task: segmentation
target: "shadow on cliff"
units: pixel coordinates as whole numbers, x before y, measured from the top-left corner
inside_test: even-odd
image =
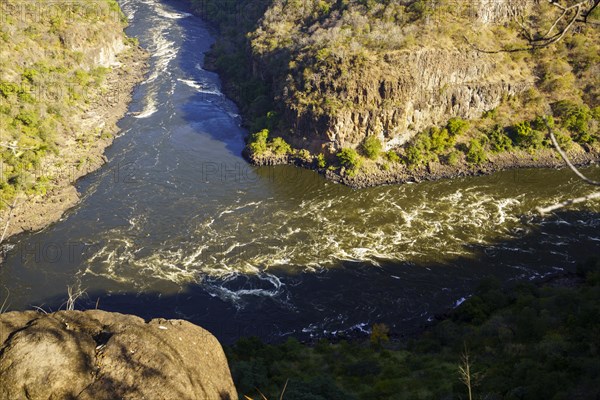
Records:
[[[103,310],[137,315],[145,319],[160,317],[186,319],[209,330],[223,343],[230,343],[241,337],[257,336],[266,341],[280,341],[290,335],[308,341],[320,337],[351,337],[364,334],[374,322],[384,322],[390,326],[393,334],[399,337],[412,337],[471,294],[482,279],[492,277],[504,282],[507,287],[520,280],[541,280],[550,276],[575,270],[577,264],[600,254],[600,240],[598,233],[600,214],[589,212],[562,212],[550,217],[523,221],[523,233],[514,238],[489,244],[467,244],[475,257],[456,257],[425,265],[381,260],[378,266],[359,262],[342,262],[338,267],[325,270],[294,273],[284,270],[272,270],[253,276],[239,274],[224,278],[204,277],[201,283],[188,284],[176,294],[91,292],[77,302],[77,308],[85,309],[99,308]],[[64,308],[66,297],[48,298],[42,306],[46,311]],[[440,253],[444,251],[443,243],[440,243]]]

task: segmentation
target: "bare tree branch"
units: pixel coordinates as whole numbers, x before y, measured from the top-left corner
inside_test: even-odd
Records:
[[[600,199],[600,192],[596,192],[589,195],[573,199],[570,199],[550,206],[544,207],[538,207],[537,210],[541,215],[543,215],[551,212],[568,206],[585,202],[591,200],[596,199]]]
[[[508,48],[506,47],[494,50],[480,48],[473,44],[464,35],[463,37],[469,46],[480,52],[489,54],[508,53],[530,51],[549,46],[563,39],[572,28],[575,23],[592,23],[587,19],[600,3],[600,0],[588,0],[580,1],[569,6],[564,6],[557,0],[547,0],[549,4],[561,10],[561,14],[556,18],[546,33],[542,35],[537,35],[531,32],[526,26],[524,21],[520,21],[516,16],[514,19],[521,29],[521,35],[530,43],[527,46],[515,48]],[[558,27],[560,23],[564,21],[567,16],[572,14],[565,26],[553,34],[552,34]]]
[[[596,0],[591,8],[584,13],[583,17],[583,21],[584,23],[588,23],[588,18],[600,4],[600,0]]]
[[[560,146],[546,118],[544,118],[545,123],[551,140],[554,147],[568,166],[580,179],[589,184],[595,186],[600,186],[600,182],[590,179],[583,174],[573,165],[565,151]],[[596,192],[589,195],[564,201],[550,206],[537,208],[538,212],[543,215],[556,210],[567,206],[584,202],[594,199],[600,198],[600,192]]]
[[[561,156],[569,168],[580,178],[588,184],[596,186],[600,186],[600,182],[590,179],[581,173],[571,162],[567,155],[564,151],[560,146],[546,118],[544,118],[548,132],[554,147]]]

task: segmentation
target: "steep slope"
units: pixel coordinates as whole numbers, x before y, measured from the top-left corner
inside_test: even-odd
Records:
[[[514,161],[499,163],[505,166],[531,165],[533,157],[546,166],[555,163],[543,139],[545,128],[534,122],[537,117],[553,114],[562,137],[580,161],[596,159],[599,111],[598,89],[599,39],[597,10],[584,22],[568,25],[570,13],[560,18],[562,11],[557,7],[540,1],[402,1],[398,0],[330,1],[229,0],[219,7],[211,0],[198,2],[198,12],[219,24],[223,35],[213,52],[214,64],[228,82],[230,93],[240,104],[247,117],[251,133],[261,133],[250,137],[249,156],[255,163],[292,162],[320,168],[343,178],[359,175],[387,175],[393,170],[392,176],[427,175],[431,164],[457,171],[486,169],[502,153],[508,151]],[[472,122],[458,132],[436,133],[434,127],[443,128],[454,117]],[[556,44],[541,40],[548,31],[551,36],[568,27],[569,31]],[[442,141],[437,146],[424,143],[419,136],[428,136],[430,141]],[[517,125],[525,122],[532,129],[519,133]],[[579,15],[594,5],[590,0]],[[377,151],[369,151],[368,137]],[[387,158],[381,151],[394,150]]]
[[[133,40],[126,37],[123,31],[126,21],[115,0],[58,2],[33,2],[0,0],[0,142],[1,172],[0,181],[1,217],[0,234],[3,238],[22,231],[38,229],[59,218],[63,212],[78,200],[78,194],[72,185],[77,178],[96,169],[104,163],[103,151],[112,142],[117,120],[125,113],[133,86],[143,78],[146,55]]]

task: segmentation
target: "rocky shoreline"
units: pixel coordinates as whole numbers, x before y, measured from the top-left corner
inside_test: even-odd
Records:
[[[316,171],[327,179],[357,189],[386,185],[422,182],[492,174],[498,172],[509,170],[529,168],[565,168],[564,162],[553,149],[544,149],[532,154],[525,151],[513,151],[491,155],[488,161],[480,165],[470,165],[463,160],[456,165],[452,166],[438,162],[431,162],[426,166],[411,168],[402,163],[390,163],[388,170],[371,168],[367,171],[360,171],[352,176],[345,173],[343,169],[318,168],[316,159],[305,159],[292,155],[263,154],[257,157],[244,152],[245,158],[252,164],[258,166],[294,165]],[[590,147],[585,150],[569,152],[569,156],[574,165],[581,167],[594,165],[600,162],[600,150]]]
[[[132,45],[116,55],[117,62],[106,76],[104,84],[94,93],[87,94],[91,100],[76,118],[83,130],[96,133],[94,139],[82,147],[75,137],[63,138],[60,154],[47,157],[42,168],[36,169],[35,173],[41,176],[52,176],[52,188],[43,196],[30,197],[16,202],[9,217],[7,209],[2,214],[0,220],[5,221],[10,218],[4,239],[25,232],[37,231],[61,219],[64,213],[78,203],[80,196],[74,185],[78,179],[98,169],[107,162],[104,152],[112,143],[119,130],[116,123],[126,114],[135,86],[143,80],[147,69],[148,54],[140,46]]]

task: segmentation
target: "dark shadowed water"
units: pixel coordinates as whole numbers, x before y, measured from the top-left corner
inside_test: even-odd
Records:
[[[468,296],[481,278],[494,275],[504,281],[531,279],[574,268],[576,263],[600,252],[600,203],[593,203],[544,219],[534,214],[535,207],[592,192],[565,170],[520,170],[483,177],[383,187],[357,191],[328,182],[313,172],[290,167],[254,168],[241,159],[244,133],[235,105],[222,94],[218,75],[203,69],[204,54],[213,42],[213,34],[204,22],[188,13],[182,4],[146,0],[121,3],[132,24],[127,32],[152,53],[150,74],[136,91],[130,112],[120,123],[122,134],[108,151],[108,165],[77,183],[84,199],[59,222],[41,232],[12,238],[6,262],[0,269],[0,282],[10,293],[10,308],[17,310],[38,306],[55,310],[63,304],[68,286],[85,289],[87,294],[78,305],[139,314],[144,317],[177,317],[189,319],[213,331],[221,340],[230,341],[240,336],[255,334],[271,341],[286,335],[303,337],[362,332],[376,322],[387,322],[398,335],[409,334]],[[600,177],[599,169],[588,169],[587,174]]]

